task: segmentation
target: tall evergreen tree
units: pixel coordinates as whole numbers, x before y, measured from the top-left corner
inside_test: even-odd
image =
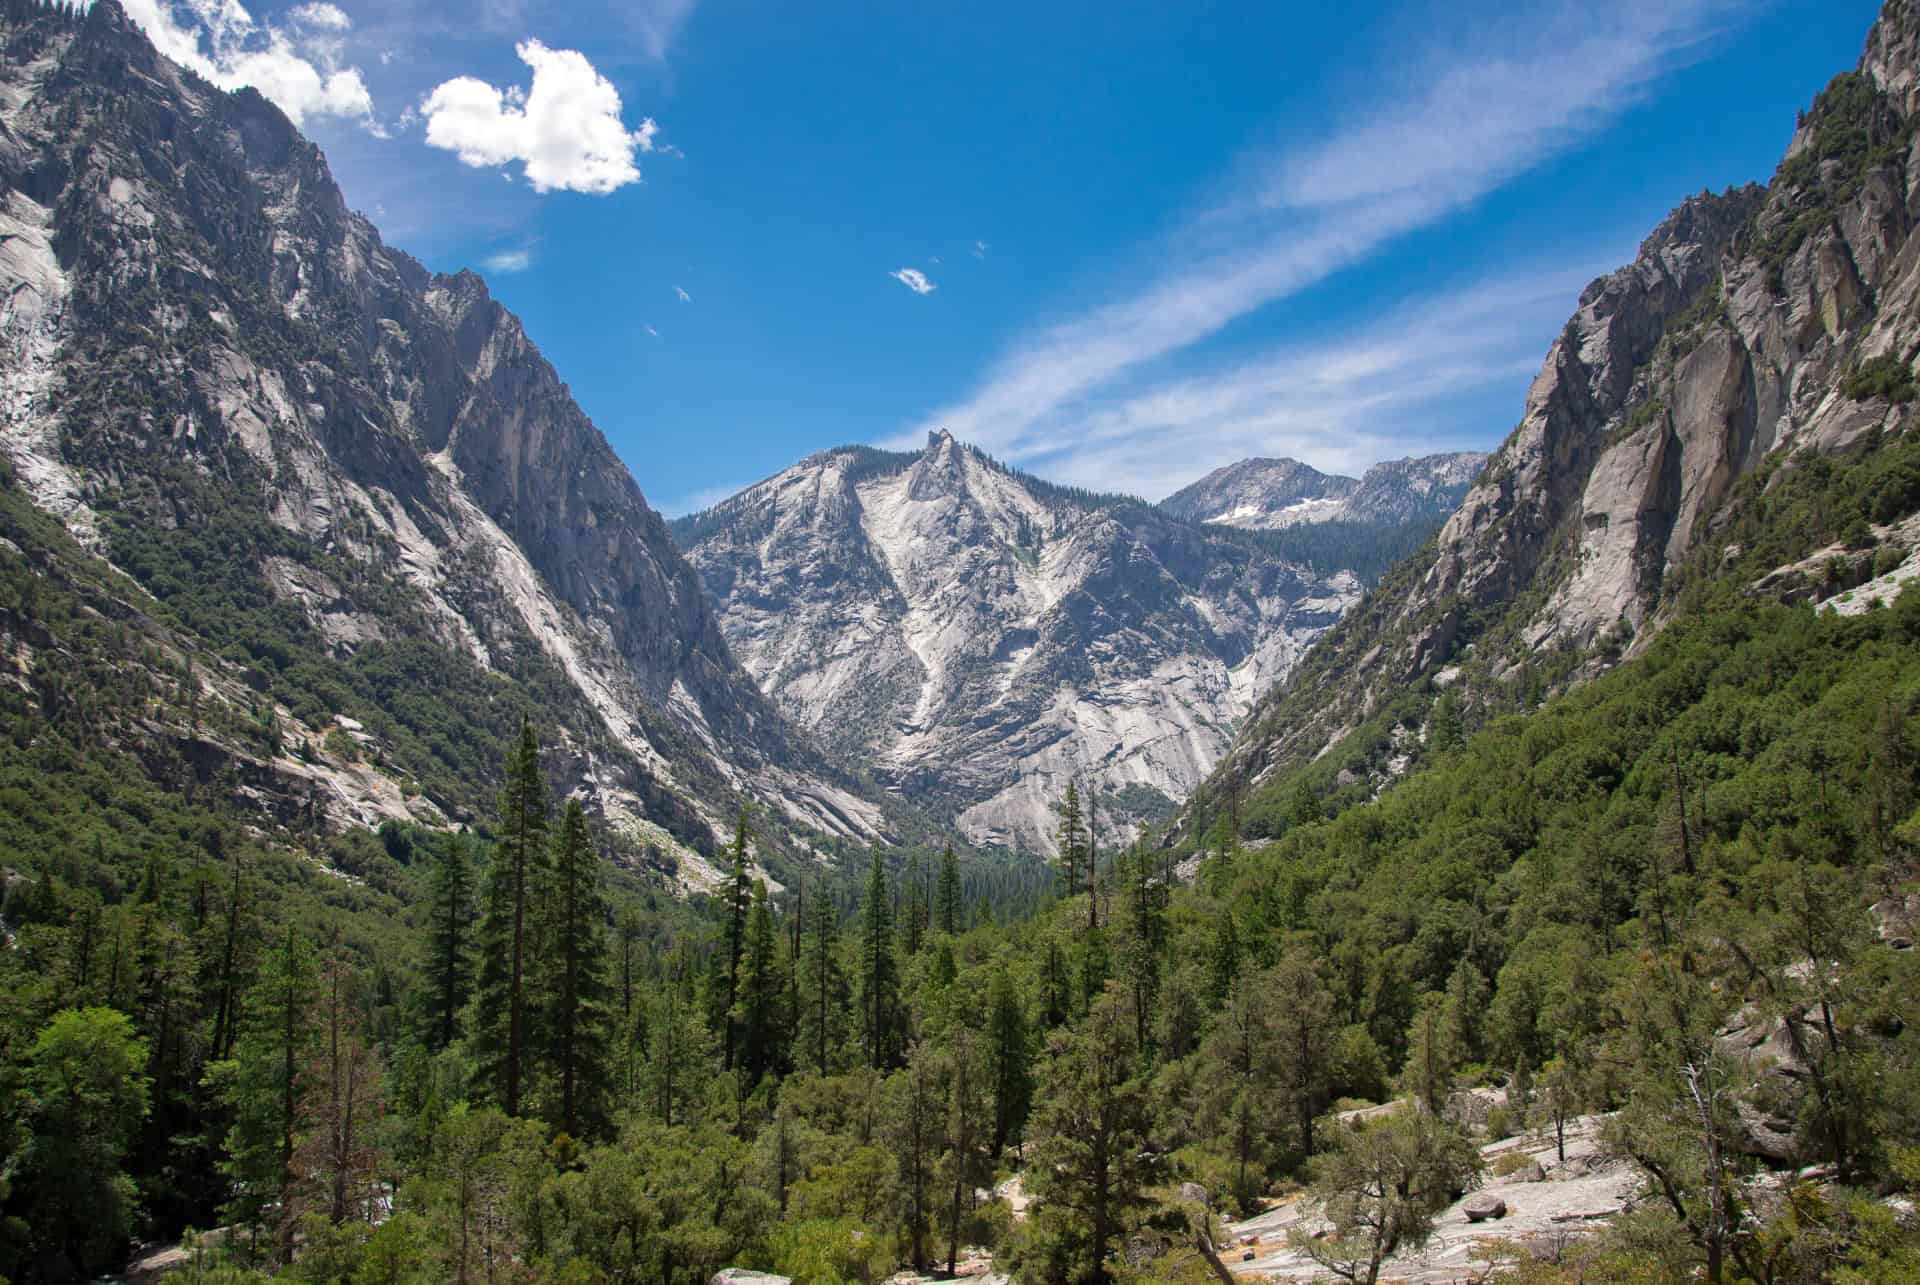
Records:
[[[668,962],[653,1002],[649,1023],[650,1043],[644,1075],[646,1095],[653,1115],[665,1126],[687,1125],[713,1070],[711,1029],[699,1017],[692,982],[695,966],[682,945]]]
[[[1033,1160],[1027,1170],[1042,1224],[1052,1224],[1077,1250],[1072,1278],[1101,1285],[1113,1279],[1106,1261],[1128,1213],[1144,1204],[1146,1187],[1153,1177],[1153,1162],[1146,1145],[1151,1116],[1147,1082],[1140,1076],[1138,1050],[1133,1041],[1134,1024],[1117,990],[1102,995],[1078,1029],[1053,1034],[1034,1121],[1037,1138]]]
[[[509,754],[499,803],[500,827],[488,874],[487,901],[479,935],[480,970],[476,995],[475,1036],[481,1076],[493,1100],[511,1117],[520,1114],[529,1062],[528,972],[536,957],[537,904],[544,892],[548,814],[546,787],[540,771],[538,745],[530,722],[523,721],[518,742]]]
[[[836,951],[836,922],[832,904],[825,895],[815,895],[808,917],[810,921],[803,943],[800,967],[802,999],[795,1035],[803,1057],[824,1077],[832,1068],[834,1051],[842,1037],[848,990]]]
[[[1210,998],[1215,1005],[1223,1003],[1240,971],[1241,951],[1234,915],[1230,909],[1222,907],[1216,919],[1215,937],[1209,961]]]
[[[472,976],[471,946],[473,901],[472,877],[467,838],[464,833],[442,844],[434,863],[433,879],[428,906],[429,922],[426,968],[430,997],[425,1035],[428,1047],[436,1052],[450,1045],[460,1034],[460,1016],[468,1001]]]
[[[1264,984],[1276,1000],[1274,1067],[1280,1084],[1275,1105],[1286,1104],[1292,1108],[1296,1143],[1302,1155],[1311,1156],[1317,1151],[1313,1121],[1328,1104],[1335,1047],[1339,1033],[1333,997],[1309,957],[1297,949],[1286,954],[1275,967],[1264,974]]]
[[[567,800],[554,846],[550,908],[553,919],[545,938],[549,945],[552,978],[540,1024],[546,1060],[558,1082],[556,1125],[574,1138],[600,1129],[606,1117],[611,1061],[610,998],[605,930],[608,909],[600,891],[598,866],[584,810],[578,799]]]
[[[776,1074],[784,1061],[786,1038],[783,1016],[784,979],[781,974],[778,945],[764,883],[756,881],[747,925],[735,1017],[740,1046],[736,1061],[743,1091],[747,1091],[764,1076]]]
[[[992,1119],[989,1152],[996,1159],[1007,1146],[1019,1140],[1031,1106],[1033,1091],[1028,1020],[1009,972],[1002,966],[995,971],[989,998],[989,1035],[986,1053],[992,1103]]]
[[[1058,857],[1065,879],[1065,895],[1071,899],[1078,890],[1080,874],[1087,855],[1085,828],[1077,783],[1070,779],[1064,801],[1060,809],[1060,823],[1058,833]]]
[[[222,1216],[256,1233],[264,1226],[266,1211],[285,1202],[297,1135],[301,1128],[298,1076],[312,1054],[314,1035],[308,1018],[317,993],[318,977],[311,947],[289,927],[264,958],[245,1000],[234,1056],[209,1068],[210,1079],[233,1119],[225,1140],[226,1160],[222,1166],[232,1194]],[[278,1245],[282,1255],[292,1247],[285,1240]]]
[[[1049,937],[1042,961],[1040,982],[1041,996],[1041,1025],[1049,1030],[1063,1025],[1073,1013],[1074,983],[1066,956],[1057,938]]]
[[[894,956],[889,919],[889,890],[882,855],[877,849],[872,855],[865,895],[861,908],[860,991],[862,1032],[868,1066],[881,1071],[893,1064],[897,1055],[898,966]]]
[[[938,930],[950,936],[957,935],[963,928],[962,884],[958,864],[950,841],[944,849],[936,897],[935,920]]]
[[[737,1038],[735,1011],[739,992],[739,977],[742,957],[746,943],[747,922],[753,899],[753,885],[747,851],[748,833],[746,807],[742,804],[737,818],[735,838],[731,848],[730,872],[727,890],[727,915],[723,1032],[723,1069],[731,1071],[735,1065]]]
[[[1132,994],[1137,1026],[1136,1040],[1143,1049],[1150,1047],[1167,937],[1166,915],[1167,885],[1153,877],[1151,859],[1138,847],[1130,854],[1122,857],[1119,866],[1126,892],[1123,957],[1125,975]]]

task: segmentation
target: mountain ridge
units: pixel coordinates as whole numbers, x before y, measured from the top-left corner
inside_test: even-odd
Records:
[[[697,580],[628,472],[518,323],[473,272],[433,275],[347,208],[319,150],[255,90],[225,94],[160,56],[115,0],[99,0],[81,18],[16,3],[5,12],[9,50],[0,142],[0,274],[13,301],[1,321],[0,440],[21,483],[93,553],[110,559],[191,620],[208,656],[250,674],[287,718],[347,716],[409,745],[411,780],[459,784],[439,810],[457,816],[487,796],[472,750],[355,695],[353,674],[397,647],[441,654],[420,680],[452,667],[552,684],[559,738],[551,769],[614,822],[647,836],[698,881],[743,800],[765,809],[764,844],[798,851],[806,833],[872,841],[901,833],[887,803],[790,727],[733,660]],[[322,806],[342,825],[362,819],[355,800],[330,797]]]
[[[1370,466],[1360,478],[1322,472],[1291,458],[1252,457],[1220,468],[1158,502],[1165,511],[1197,521],[1267,531],[1337,521],[1405,523],[1430,518],[1437,522],[1449,515],[1488,456],[1481,452],[1452,452],[1382,461]]]
[[[670,527],[702,575],[735,653],[791,718],[818,731],[836,751],[871,764],[881,781],[948,814],[977,842],[1051,851],[1054,806],[1071,778],[1093,786],[1115,841],[1161,818],[1204,773],[1256,693],[1359,594],[1355,572],[1288,549],[1297,533],[1250,531],[1193,521],[1137,497],[1090,492],[1037,479],[937,430],[921,452],[890,452],[857,445],[819,452]]]
[[[1692,596],[1737,579],[1751,592],[1818,600],[1869,575],[1854,540],[1883,541],[1887,561],[1903,557],[1904,490],[1842,499],[1864,534],[1845,539],[1823,513],[1795,517],[1791,539],[1754,538],[1775,523],[1752,518],[1774,496],[1820,486],[1811,472],[1878,454],[1910,431],[1914,356],[1920,349],[1919,151],[1914,146],[1920,90],[1920,28],[1909,5],[1888,3],[1856,71],[1839,74],[1802,117],[1771,184],[1688,197],[1646,238],[1634,262],[1590,284],[1529,390],[1524,415],[1432,543],[1397,569],[1262,702],[1173,838],[1228,808],[1230,798],[1337,759],[1355,788],[1379,788],[1420,744],[1441,693],[1471,723],[1531,704],[1639,652]]]

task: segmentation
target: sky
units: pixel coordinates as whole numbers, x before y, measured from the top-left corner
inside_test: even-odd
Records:
[[[777,0],[121,0],[163,51],[226,87],[254,84],[325,150],[350,205],[435,271],[477,270],[524,325],[658,507],[669,516],[707,506],[817,450],[857,441],[910,449],[939,427],[1029,471],[1075,485],[1161,498],[1214,468],[1248,456],[1290,456],[1337,473],[1410,454],[1495,447],[1519,419],[1527,386],[1588,281],[1632,259],[1637,243],[1686,195],[1769,178],[1813,94],[1857,61],[1879,0],[1391,0],[1370,6],[1292,2],[782,3]]]

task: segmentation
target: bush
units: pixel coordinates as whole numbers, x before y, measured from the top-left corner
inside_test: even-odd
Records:
[[[1899,405],[1913,400],[1917,390],[1913,373],[1909,365],[1894,355],[1884,354],[1855,365],[1842,382],[1842,393],[1849,398],[1858,401],[1881,398]]]
[[[1501,1155],[1492,1160],[1491,1171],[1495,1177],[1503,1178],[1508,1177],[1529,1167],[1535,1162],[1532,1156],[1520,1151],[1513,1151]]]

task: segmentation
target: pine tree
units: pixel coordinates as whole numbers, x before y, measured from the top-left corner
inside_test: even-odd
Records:
[[[823,895],[815,896],[809,915],[810,922],[803,943],[800,969],[802,997],[796,1039],[817,1073],[826,1076],[832,1069],[832,1055],[843,1030],[847,986],[835,950],[836,924],[832,903]]]
[[[950,936],[958,935],[963,929],[962,885],[958,864],[951,842],[947,842],[943,855],[936,898],[936,925],[939,931]]]
[[[519,1115],[529,1062],[528,968],[540,955],[533,949],[538,926],[537,902],[543,897],[546,867],[547,798],[538,760],[538,745],[530,723],[523,721],[518,742],[508,757],[500,803],[500,836],[488,871],[487,901],[479,935],[480,968],[474,1026],[481,1077],[492,1097],[510,1117]]]
[[[426,974],[431,995],[425,1036],[428,1048],[438,1053],[460,1036],[460,1015],[469,998],[472,977],[471,926],[473,891],[467,839],[463,833],[442,844],[435,861],[428,910],[429,920]]]
[[[889,921],[889,889],[881,853],[877,849],[872,855],[865,896],[861,908],[860,994],[862,1031],[869,1067],[881,1071],[892,1065],[897,1055],[896,1031],[898,995],[898,976]]]
[[[598,1130],[605,1120],[611,1063],[610,1002],[605,929],[608,910],[599,889],[598,865],[583,807],[577,799],[567,800],[553,852],[550,930],[545,935],[551,954],[551,981],[540,1025],[546,1061],[558,1079],[557,1127],[576,1138]]]
[[[1073,1010],[1073,982],[1065,955],[1057,939],[1049,938],[1042,963],[1041,980],[1041,1024],[1048,1029],[1059,1027],[1067,1021]]]
[[[1032,1103],[1033,1085],[1027,1017],[1008,971],[1003,967],[997,969],[991,986],[987,1056],[992,1104],[992,1121],[989,1150],[996,1159],[1007,1146],[1019,1140]]]
[[[300,1129],[298,1075],[312,1054],[314,1034],[307,1019],[319,984],[310,946],[289,928],[265,957],[244,1002],[234,1056],[210,1068],[209,1079],[233,1119],[224,1142],[226,1158],[222,1166],[233,1194],[222,1216],[257,1232],[268,1209],[285,1201],[297,1133]]]
[[[1445,1017],[1444,997],[1431,993],[1424,998],[1409,1034],[1408,1052],[1402,1075],[1403,1087],[1412,1093],[1417,1106],[1434,1115],[1445,1113],[1451,1095],[1458,1058]]]
[[[1060,813],[1061,818],[1058,835],[1058,858],[1065,877],[1065,895],[1070,898],[1076,895],[1080,873],[1086,857],[1086,838],[1077,783],[1070,779]]]
[[[1251,1210],[1289,1121],[1273,1106],[1282,1080],[1279,1063],[1278,1004],[1266,977],[1250,973],[1236,980],[1218,1020],[1201,1050],[1206,1073],[1202,1078],[1208,1089],[1201,1119],[1224,1143],[1235,1164],[1234,1196],[1244,1210]]]
[[[1126,885],[1124,968],[1132,992],[1137,1025],[1136,1040],[1143,1049],[1150,1047],[1167,937],[1166,916],[1167,890],[1165,884],[1153,878],[1150,857],[1137,847],[1131,855],[1122,858],[1120,869]]]
[[[1130,1212],[1144,1205],[1154,1163],[1146,1144],[1151,1115],[1147,1081],[1139,1074],[1138,1048],[1133,1043],[1133,1023],[1115,991],[1097,1000],[1079,1030],[1054,1033],[1033,1121],[1038,1138],[1027,1174],[1042,1224],[1052,1223],[1080,1249],[1078,1279],[1101,1285],[1111,1279],[1106,1259]]]
[[[977,1187],[993,1182],[992,1155],[987,1148],[993,1116],[987,1091],[986,1057],[982,1042],[973,1030],[963,1026],[955,1028],[942,1062],[946,1095],[944,1114],[944,1175],[949,1198],[946,1224],[948,1247],[946,1276],[956,1278],[962,1214]]]
[[[382,1160],[376,1137],[383,1108],[380,1058],[364,1037],[360,1015],[351,995],[353,977],[344,961],[332,959],[325,965],[311,1018],[317,1037],[309,1062],[300,1072],[298,1083],[304,1127],[291,1162],[292,1182],[283,1212],[289,1239],[301,1214],[318,1213],[335,1227],[349,1220],[373,1222],[381,1192],[375,1180]]]
[[[737,1064],[740,1070],[742,1091],[748,1091],[763,1077],[777,1073],[784,1059],[786,1036],[782,1015],[785,981],[780,972],[778,948],[764,883],[756,881],[748,919],[734,1023],[741,1039]]]
[[[653,1003],[649,1026],[651,1039],[644,1076],[646,1093],[654,1115],[666,1126],[687,1124],[713,1070],[711,1029],[700,1020],[692,988],[693,962],[682,945],[668,963]]]
[[[1231,910],[1223,907],[1217,916],[1215,937],[1209,962],[1210,998],[1215,1005],[1223,1003],[1240,971],[1241,951],[1234,915]]]
[[[242,951],[241,928],[244,912],[243,868],[239,854],[236,850],[231,857],[232,880],[227,903],[223,941],[216,976],[218,1003],[209,1054],[215,1060],[230,1056],[236,1039],[240,1004],[240,980]],[[97,927],[97,906],[88,905],[94,920],[79,925],[88,939]],[[83,967],[79,985],[84,995],[85,980]]]
[[[933,1187],[935,1166],[942,1139],[943,1109],[937,1080],[938,1056],[932,1045],[917,1042],[908,1057],[906,1067],[888,1080],[888,1137],[897,1158],[899,1181],[908,1245],[909,1262],[918,1273],[928,1271],[927,1238],[934,1206]]]
[[[723,1070],[732,1071],[736,1059],[737,1032],[735,1014],[739,991],[739,977],[748,919],[753,899],[753,886],[747,852],[748,838],[746,811],[744,803],[738,814],[735,837],[731,850],[731,865],[727,893],[728,925],[726,943],[725,988],[723,994]]]
[[[1329,1102],[1335,1045],[1339,1034],[1332,995],[1307,955],[1293,950],[1265,975],[1263,983],[1276,1001],[1274,1065],[1279,1082],[1275,1105],[1291,1105],[1297,1145],[1302,1154],[1310,1156],[1316,1152],[1314,1120]]]
[[[1078,981],[1079,1011],[1086,1012],[1104,992],[1112,973],[1112,957],[1107,943],[1105,931],[1096,926],[1089,928],[1080,952],[1080,973]]]

